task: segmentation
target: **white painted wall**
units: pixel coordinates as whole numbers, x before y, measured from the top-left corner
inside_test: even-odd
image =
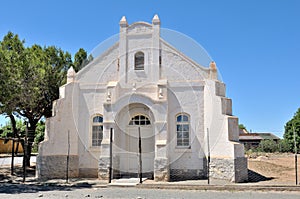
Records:
[[[99,156],[108,157],[109,131],[110,127],[115,127],[117,134],[119,126],[113,122],[123,117],[120,111],[131,103],[142,103],[151,110],[151,118],[155,132],[155,158],[168,158],[172,169],[203,169],[203,158],[207,153],[207,130],[209,128],[211,153],[212,157],[225,158],[243,157],[243,149],[237,142],[229,141],[229,137],[236,137],[237,130],[236,119],[230,120],[230,126],[227,120],[233,116],[222,114],[222,109],[231,114],[231,103],[226,107],[222,106],[222,101],[221,97],[225,97],[225,85],[212,78],[211,70],[197,64],[158,37],[159,33],[159,25],[157,21],[151,25],[143,22],[136,23],[128,26],[126,21],[120,21],[120,41],[113,46],[74,76],[76,80],[60,88],[60,99],[56,101],[55,115],[47,121],[46,138],[40,148],[40,155],[65,155],[67,151],[67,131],[71,132],[71,154],[79,156],[79,168],[97,168]],[[182,111],[190,116],[190,135],[191,147],[187,149],[180,149],[176,147],[176,133],[175,116]],[[96,113],[104,116],[104,139],[101,147],[91,147],[91,119]],[[134,71],[134,54],[138,51],[143,51],[145,55],[145,71]],[[159,67],[159,49],[161,47],[162,65]],[[108,101],[108,93],[112,95]]]

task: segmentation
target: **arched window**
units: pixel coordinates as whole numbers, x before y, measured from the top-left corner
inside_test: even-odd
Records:
[[[103,137],[103,117],[99,116],[95,116],[94,118],[93,116],[92,127],[92,146],[101,146],[101,144]]]
[[[129,125],[142,125],[140,126],[150,125],[151,123],[148,117],[147,117],[143,115],[137,115],[133,117],[129,123]]]
[[[135,57],[135,64],[134,69],[137,70],[144,70],[144,53],[140,51],[136,53],[134,59]]]
[[[176,116],[176,123],[177,141],[177,146],[180,147],[189,147],[190,128],[190,126],[189,115],[182,113]]]

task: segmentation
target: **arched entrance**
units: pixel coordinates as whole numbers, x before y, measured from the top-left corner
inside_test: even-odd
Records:
[[[155,140],[153,124],[154,120],[153,115],[150,109],[146,106],[142,104],[138,103],[134,103],[127,106],[122,109],[118,115],[117,119],[117,123],[119,128],[115,135],[115,147],[116,145],[114,156],[118,159],[119,165],[119,177],[137,177],[139,172],[139,130],[140,128],[141,142],[141,146],[142,168],[143,177],[153,178],[155,150]]]

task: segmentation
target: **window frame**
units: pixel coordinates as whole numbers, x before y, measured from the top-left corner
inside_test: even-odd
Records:
[[[141,114],[137,114],[132,117],[131,118],[128,124],[130,126],[147,126],[151,125],[151,121],[149,117],[145,115]],[[138,120],[136,119],[138,116]],[[144,119],[141,118],[144,117]],[[141,123],[144,122],[144,124]]]
[[[145,69],[145,53],[141,51],[139,51],[135,53],[134,56],[134,70],[137,71],[144,71]],[[141,61],[137,60],[137,58],[143,60]],[[142,63],[137,63],[140,62]]]
[[[103,138],[103,116],[99,114],[96,114],[91,117],[90,129],[91,133],[90,136],[91,134],[90,141],[90,146],[93,148],[100,148],[102,144]],[[94,136],[94,127],[101,127],[102,131],[100,131],[100,132],[96,137],[95,139]],[[96,121],[95,123],[94,119],[97,117],[101,118],[100,121]],[[98,144],[96,144],[94,145],[94,141],[96,142],[100,142],[99,146]]]
[[[186,113],[179,113],[175,116],[176,140],[176,148],[190,148],[190,138],[191,134],[190,129],[190,115]],[[182,143],[181,145],[178,145],[179,140],[179,138]],[[187,138],[183,135],[186,133],[187,133]],[[179,120],[178,122],[178,117],[180,117],[181,116],[180,122]],[[186,122],[185,120],[184,122],[184,118],[187,118]],[[182,135],[180,136],[179,137],[179,132]],[[184,145],[184,143],[187,143],[187,145]],[[187,126],[187,130],[185,129]]]

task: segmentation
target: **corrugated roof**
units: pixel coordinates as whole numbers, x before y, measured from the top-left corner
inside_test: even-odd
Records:
[[[267,139],[278,140],[281,139],[275,135],[271,133],[259,133],[259,134],[263,139]]]
[[[239,135],[239,139],[240,141],[251,140],[268,140],[266,139],[275,140],[280,140],[280,138],[271,133],[243,133],[245,134],[241,134]]]

